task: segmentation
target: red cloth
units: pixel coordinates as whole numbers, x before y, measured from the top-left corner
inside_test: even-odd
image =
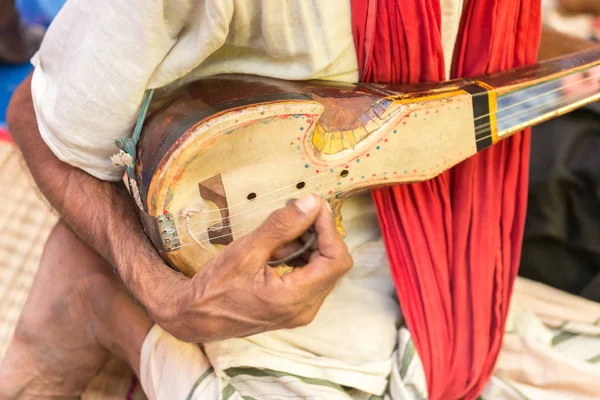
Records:
[[[373,193],[393,275],[404,315],[422,361],[428,384],[429,398],[433,400],[475,399],[491,375],[500,347],[513,284],[517,274],[525,216],[530,138],[527,131],[497,144],[435,178],[425,182],[378,190]],[[352,0],[352,22],[362,82],[412,83],[445,79],[440,28],[440,0]],[[453,77],[475,76],[535,62],[541,29],[540,0],[466,0],[453,62]]]

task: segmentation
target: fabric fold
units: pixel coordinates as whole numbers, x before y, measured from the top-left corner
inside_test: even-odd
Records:
[[[512,290],[518,267],[526,206],[530,132],[523,132],[501,142],[428,181],[378,190],[373,192],[392,273],[406,320],[422,362],[431,399],[474,399],[491,376],[500,348]],[[439,0],[408,1],[388,0],[352,0],[353,28],[362,81],[378,83],[412,83],[446,79],[441,38],[441,10]],[[470,77],[508,69],[535,62],[541,29],[540,1],[536,0],[466,0],[452,60],[452,77]],[[369,23],[368,10],[377,7],[377,23]],[[365,41],[372,36],[372,45]]]

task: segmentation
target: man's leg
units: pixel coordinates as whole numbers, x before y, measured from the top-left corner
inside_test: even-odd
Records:
[[[105,261],[79,240],[64,224],[58,224],[53,230],[46,245],[40,266],[17,327],[14,338],[0,367],[0,398],[73,398],[78,396],[106,362],[110,354],[125,360],[136,372],[149,399],[221,399],[236,400],[269,395],[279,398],[325,398],[333,400],[368,399],[370,394],[354,391],[348,392],[340,386],[323,380],[303,377],[283,372],[250,368],[236,368],[217,373],[199,346],[179,341],[152,323],[143,310],[128,297],[120,281]]]
[[[14,337],[0,366],[0,399],[32,395],[47,397],[74,397],[79,395],[107,361],[110,353],[125,360],[139,374],[140,351],[144,340],[152,324],[143,310],[133,303],[124,290],[122,284],[105,261],[82,242],[63,224],[59,223],[53,230],[46,245],[37,275],[17,326]]]

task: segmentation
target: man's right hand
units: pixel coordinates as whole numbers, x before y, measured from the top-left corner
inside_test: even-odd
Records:
[[[326,201],[316,196],[307,196],[276,211],[256,230],[233,242],[200,269],[193,278],[185,281],[159,282],[161,286],[174,284],[172,289],[164,287],[154,293],[171,293],[170,298],[149,300],[149,311],[157,323],[177,338],[189,342],[208,342],[235,337],[241,337],[276,329],[291,328],[307,324],[313,320],[326,296],[333,288],[338,279],[350,269],[352,262],[347,247],[336,229],[330,207]],[[266,264],[276,251],[296,239],[314,223],[317,236],[317,249],[311,254],[308,264],[282,276]]]
[[[315,197],[313,207],[305,206],[307,199],[290,204],[272,215],[255,231],[235,241],[208,263],[191,279],[168,267],[164,262],[142,229],[134,203],[122,184],[98,180],[85,172],[59,160],[40,137],[31,96],[30,76],[19,87],[12,98],[7,116],[10,131],[20,149],[39,188],[64,220],[81,239],[117,269],[127,288],[147,310],[155,321],[176,337],[191,342],[205,342],[248,335],[274,329],[295,327],[310,322],[335,283],[350,267],[352,262],[344,243],[336,230],[330,209],[325,201]],[[302,234],[314,222],[318,238],[318,249],[313,253],[307,266],[280,277],[266,262],[276,250]]]

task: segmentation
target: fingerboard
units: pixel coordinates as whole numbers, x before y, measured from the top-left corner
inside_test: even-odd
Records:
[[[583,51],[567,58],[563,57],[540,64],[494,74],[475,80],[459,80],[420,85],[370,85],[376,89],[397,101],[413,103],[422,102],[437,98],[442,94],[458,96],[465,92],[472,95],[473,121],[477,151],[480,151],[520,130],[569,112],[584,105],[600,100],[600,46],[589,50]]]

